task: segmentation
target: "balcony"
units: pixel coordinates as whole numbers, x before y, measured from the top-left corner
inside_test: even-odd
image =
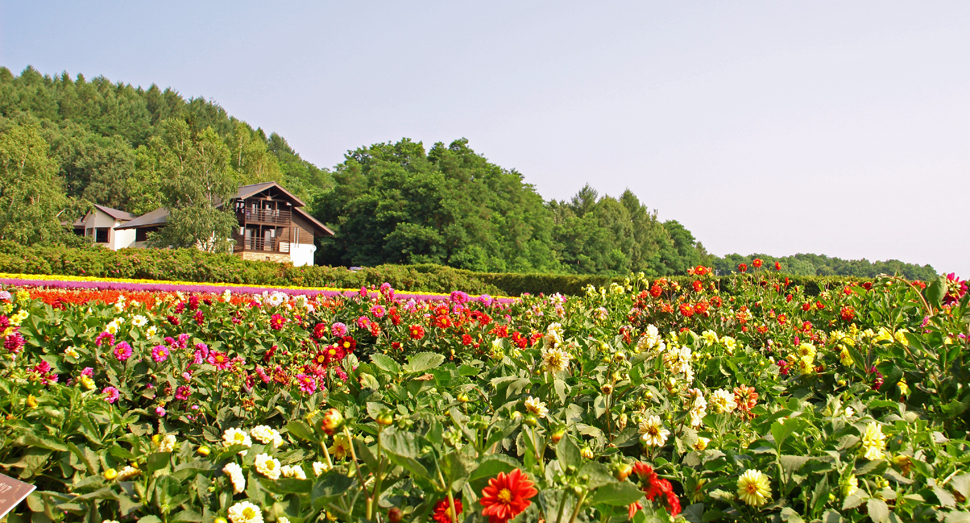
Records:
[[[290,253],[289,243],[278,238],[272,238],[268,240],[261,238],[239,238],[238,236],[234,238],[236,242],[234,246],[234,252],[252,251],[265,252],[286,253]]]
[[[279,210],[265,210],[259,209],[255,210],[247,209],[242,212],[237,212],[237,220],[241,223],[263,224],[286,225],[290,223],[291,219],[291,211]]]

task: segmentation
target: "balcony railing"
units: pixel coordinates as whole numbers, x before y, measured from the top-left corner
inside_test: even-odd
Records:
[[[236,238],[236,243],[234,247],[234,252],[251,251],[269,252],[286,253],[290,253],[289,243],[276,238],[269,239],[255,238]]]
[[[240,222],[253,223],[282,224],[288,224],[291,220],[291,211],[279,210],[267,210],[259,209],[255,210],[247,209],[244,211],[237,212],[237,218]]]

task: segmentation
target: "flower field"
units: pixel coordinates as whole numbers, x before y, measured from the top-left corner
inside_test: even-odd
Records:
[[[360,291],[242,288],[10,275],[0,275],[0,326],[4,340],[0,381],[0,468],[38,488],[8,521],[162,522],[461,521],[675,521],[970,521],[970,441],[970,374],[966,358],[970,319],[966,284],[952,275],[925,284],[888,277],[810,295],[755,259],[739,275],[716,279],[705,266],[692,269],[693,285],[639,277],[579,296],[525,296],[521,299],[396,293],[389,285]]]

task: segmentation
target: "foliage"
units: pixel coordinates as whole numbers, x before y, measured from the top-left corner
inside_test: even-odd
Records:
[[[66,238],[67,232],[58,219],[62,216],[70,221],[75,214],[68,211],[69,203],[61,191],[52,162],[47,157],[48,145],[42,137],[36,124],[28,119],[0,131],[0,207],[4,208],[0,216],[0,240],[12,241],[27,244],[55,242]]]
[[[212,129],[208,128],[193,137],[186,123],[179,120],[167,120],[161,123],[164,131],[160,139],[155,140],[153,145],[158,151],[160,172],[163,176],[161,204],[170,212],[165,227],[149,238],[149,244],[157,249],[172,246],[177,248],[196,247],[206,252],[229,252],[231,248],[231,236],[238,223],[232,209],[222,204],[231,200],[240,184],[240,180],[229,168],[229,150]]]
[[[966,391],[970,300],[966,285],[954,276],[937,278],[924,289],[893,277],[807,296],[775,272],[757,270],[718,281],[705,269],[693,268],[695,285],[637,278],[572,297],[530,297],[505,306],[455,292],[449,305],[396,300],[390,286],[367,298],[321,300],[281,295],[160,295],[150,302],[55,301],[53,308],[18,288],[0,297],[7,329],[0,381],[5,422],[0,428],[0,461],[7,472],[39,486],[10,521],[49,517],[67,521],[133,518],[148,521],[211,521],[248,507],[268,521],[390,521],[392,513],[417,521],[443,516],[446,507],[464,507],[458,521],[482,522],[486,487],[507,473],[535,485],[537,492],[511,513],[520,521],[672,521],[678,514],[688,521],[959,521],[968,517],[970,392]]]

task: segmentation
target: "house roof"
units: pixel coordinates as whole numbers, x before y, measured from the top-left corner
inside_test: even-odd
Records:
[[[236,199],[245,199],[262,192],[274,186],[293,201],[297,207],[302,207],[306,205],[304,202],[281,186],[276,182],[265,182],[263,183],[255,184],[238,187],[237,194],[233,197]]]
[[[129,221],[135,218],[135,216],[125,211],[120,210],[111,208],[104,206],[95,204],[94,207],[104,213],[117,220],[122,221]]]
[[[308,221],[320,230],[324,231],[328,236],[334,236],[335,234],[333,231],[304,211],[299,208],[294,208],[293,211]]]
[[[129,229],[157,226],[165,224],[170,213],[169,213],[168,209],[163,207],[131,220],[126,223],[122,226],[116,228],[116,230]]]

